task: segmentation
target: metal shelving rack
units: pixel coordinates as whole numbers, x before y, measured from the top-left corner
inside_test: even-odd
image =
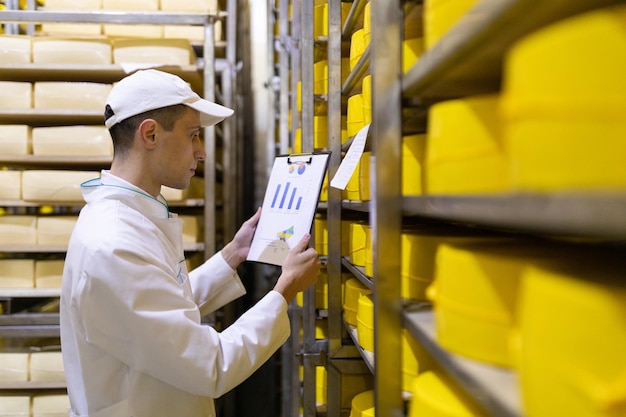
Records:
[[[57,22],[128,24],[189,25],[204,26],[205,40],[202,45],[202,59],[197,64],[179,67],[165,66],[160,68],[180,76],[197,89],[202,88],[204,98],[215,101],[217,96],[216,85],[221,87],[221,100],[223,104],[232,108],[234,104],[233,94],[236,41],[232,40],[226,43],[226,59],[217,59],[214,25],[217,20],[227,20],[227,35],[236,36],[236,23],[234,19],[235,1],[231,0],[227,2],[228,11],[208,15],[204,14],[153,12],[118,12],[114,11],[88,12],[57,12],[36,10],[33,0],[28,1],[28,10],[17,10],[16,1],[8,4],[15,9],[0,11],[0,22],[7,23],[7,28],[15,27],[14,23],[27,23],[30,31],[32,23]],[[204,252],[206,258],[217,251],[216,208],[221,208],[229,214],[226,222],[235,224],[237,220],[230,217],[238,205],[235,196],[227,195],[223,204],[214,201],[218,166],[216,160],[216,127],[205,127],[204,138],[207,158],[204,162],[205,200],[191,199],[171,205],[181,207],[202,207],[206,221],[203,243],[185,245],[185,250],[191,252]],[[77,79],[89,79],[95,82],[116,82],[126,74],[119,64],[101,65],[8,64],[0,66],[0,78],[5,80],[22,81],[41,79],[61,81],[69,81]],[[0,123],[22,123],[32,125],[61,124],[95,124],[103,122],[101,113],[31,109],[13,111],[9,109],[0,112]],[[29,314],[16,314],[9,317],[0,316],[0,337],[59,337],[58,314],[38,314],[36,318]],[[103,168],[110,165],[110,158],[49,158],[0,156],[0,163],[8,166],[31,167],[78,167]],[[236,135],[235,121],[231,118],[221,129],[224,145],[224,170],[233,169],[238,144],[230,137]],[[0,245],[0,252],[10,254],[64,253],[67,248],[63,246],[46,246],[34,245],[26,246]],[[0,298],[54,298],[60,296],[60,290],[39,289],[25,290],[0,290]],[[65,388],[64,384],[42,384],[30,383],[3,383],[0,389],[22,390],[55,389]],[[0,202],[4,206],[28,209],[42,205],[28,202]],[[236,175],[223,177],[225,190],[231,190],[238,179]]]
[[[436,340],[433,312],[427,304],[404,305],[400,292],[400,241],[403,223],[438,220],[490,231],[495,229],[520,235],[565,238],[593,242],[624,242],[626,238],[626,196],[622,193],[581,193],[519,194],[491,196],[440,196],[402,197],[400,159],[404,134],[425,132],[428,107],[438,101],[500,91],[504,54],[513,43],[540,27],[581,12],[618,3],[624,0],[586,0],[573,3],[566,0],[539,2],[531,0],[482,0],[406,73],[402,72],[402,39],[404,16],[415,7],[420,7],[421,1],[371,0],[371,43],[356,67],[341,84],[341,41],[348,41],[355,18],[361,12],[366,0],[354,0],[346,23],[341,27],[340,0],[329,0],[329,35],[327,39],[313,39],[313,0],[279,0],[282,12],[277,17],[289,19],[284,12],[291,2],[295,10],[290,33],[286,24],[281,27],[281,36],[298,46],[290,51],[301,60],[292,62],[292,86],[281,84],[280,144],[289,143],[299,121],[304,140],[303,151],[312,151],[314,107],[321,102],[328,107],[329,150],[333,151],[328,173],[331,179],[339,164],[342,152],[340,120],[342,95],[347,97],[368,70],[373,74],[373,108],[369,142],[376,162],[371,202],[342,201],[339,190],[330,189],[328,202],[320,204],[320,210],[325,210],[328,222],[329,255],[326,260],[329,276],[328,340],[314,341],[314,328],[316,317],[314,293],[307,291],[304,308],[295,309],[302,319],[305,339],[293,341],[288,350],[304,364],[304,382],[299,381],[296,365],[291,368],[290,388],[285,410],[287,417],[302,414],[293,398],[302,399],[304,416],[340,416],[340,374],[348,370],[340,365],[360,357],[375,377],[376,416],[405,416],[407,399],[401,388],[401,331],[406,328],[439,366],[487,415],[513,417],[523,416],[516,372],[472,361],[450,353],[441,347]],[[349,271],[374,292],[375,310],[375,353],[362,351],[346,341],[345,332],[358,345],[355,330],[341,320],[340,284],[342,268]],[[341,217],[347,212],[369,215],[374,244],[374,281],[341,256]],[[313,59],[315,46],[323,43],[329,63],[329,93],[321,97],[313,95]],[[328,404],[324,410],[317,410],[315,402],[315,366],[326,366],[328,370]],[[287,128],[288,99],[295,100],[294,76],[302,82],[302,113],[300,121],[294,108],[291,132]],[[281,74],[289,74],[285,59],[280,64]]]
[[[440,366],[477,404],[487,415],[513,417],[523,415],[516,373],[465,359],[444,350],[436,342],[433,311],[422,306],[404,307],[399,305],[398,283],[400,255],[386,249],[399,243],[402,220],[429,218],[511,231],[521,234],[623,242],[626,238],[622,213],[626,207],[624,194],[573,194],[478,196],[429,196],[404,198],[392,184],[400,184],[400,173],[397,169],[403,133],[407,131],[425,131],[425,117],[421,118],[417,125],[408,120],[403,102],[419,102],[422,106],[410,109],[410,114],[425,114],[429,105],[442,100],[498,91],[501,79],[503,58],[508,48],[516,41],[537,28],[577,13],[620,2],[610,0],[577,2],[557,1],[539,4],[530,0],[482,0],[403,76],[397,63],[400,57],[402,13],[411,4],[395,0],[384,2],[372,0],[372,50],[371,54],[373,77],[373,139],[376,158],[376,197],[370,209],[378,232],[374,242],[386,242],[375,249],[376,301],[375,326],[389,334],[389,325],[405,327]],[[380,376],[376,394],[377,415],[403,416],[400,390],[388,375]],[[376,332],[376,368],[397,371],[395,360],[386,368],[377,361],[399,356],[398,341]]]

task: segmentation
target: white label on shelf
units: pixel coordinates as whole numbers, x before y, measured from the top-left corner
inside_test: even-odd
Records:
[[[369,124],[365,126],[356,134],[350,147],[342,161],[335,175],[329,184],[333,187],[344,190],[346,187],[350,179],[354,173],[364,151],[368,132],[370,126]]]

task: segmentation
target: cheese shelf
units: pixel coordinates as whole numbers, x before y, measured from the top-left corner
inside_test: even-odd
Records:
[[[34,381],[17,381],[15,382],[0,382],[0,390],[43,390],[62,389],[66,389],[66,382],[56,382]]]
[[[556,21],[578,13],[622,2],[618,0],[581,0],[574,2],[567,0],[556,0],[540,2],[532,0],[482,0],[442,37],[440,41],[422,55],[417,62],[402,78],[403,98],[411,98],[418,96],[423,101],[433,101],[498,91],[501,79],[503,58],[509,47],[524,36],[541,27]]]
[[[372,373],[375,374],[375,359],[374,352],[369,351],[365,350],[359,345],[358,338],[358,332],[356,326],[349,324],[344,321],[344,323],[352,340],[357,348],[367,366]]]
[[[500,229],[554,235],[564,237],[573,237],[619,241],[626,241],[626,218],[622,215],[626,210],[626,192],[620,193],[564,193],[524,194],[456,196],[432,196],[402,197],[402,215],[408,217],[415,216],[460,222]],[[352,201],[344,200],[341,205],[345,209],[362,212],[371,212],[371,201]]]
[[[89,167],[106,168],[110,167],[112,160],[112,156],[51,156],[29,155],[0,155],[0,165],[23,168],[35,168],[42,169],[42,167],[60,168],[67,169],[68,166],[75,167]]]
[[[103,111],[97,110],[71,109],[46,109],[29,108],[25,109],[4,109],[0,110],[0,123],[5,124],[27,124],[31,126],[77,125],[89,125],[93,124],[102,125],[104,121]]]
[[[583,194],[564,193],[560,194],[540,194],[489,196],[430,196],[403,198],[403,214],[407,216],[421,216],[466,222],[486,226],[570,237],[580,237],[613,240],[626,240],[626,219],[623,214],[626,210],[626,193],[617,194]]]
[[[76,207],[81,207],[86,203],[79,201],[69,201],[65,202],[61,201],[49,202],[40,202],[17,200],[0,200],[0,207],[30,207],[53,206]],[[200,207],[204,206],[204,200],[200,198],[192,198],[179,201],[168,201],[168,207]]]
[[[0,288],[0,297],[13,298],[44,298],[59,297],[61,294],[61,288]]]
[[[411,334],[420,344],[437,362],[455,382],[475,400],[479,406],[493,416],[506,417],[518,417],[523,415],[521,403],[518,377],[515,372],[464,358],[446,351],[436,342],[436,332],[433,313],[430,307],[424,309],[407,307],[403,314],[404,324]]]
[[[354,265],[350,262],[349,258],[343,257],[342,260],[342,265],[349,271],[362,283],[368,288],[373,291],[374,287],[374,284],[371,278],[365,274],[363,267],[359,267]]]
[[[183,25],[203,25],[215,20],[227,17],[228,13],[225,10],[210,14],[202,13],[172,13],[165,11],[144,12],[134,11],[131,13],[125,11],[103,10],[94,11],[60,11],[30,10],[6,10],[0,11],[0,20],[4,22],[34,22],[38,23],[51,22],[78,23],[101,23],[124,24]]]
[[[31,82],[39,80],[52,81],[67,81],[88,80],[89,82],[112,83],[117,82],[126,75],[130,70],[135,69],[121,64],[102,64],[98,65],[76,64],[51,64],[25,63],[23,64],[0,64],[0,79],[7,81],[12,81]],[[185,65],[181,66],[167,65],[155,65],[154,67],[177,75],[191,83],[194,86],[200,86],[202,82],[200,70],[203,69],[198,65]]]
[[[0,253],[63,253],[67,251],[67,245],[0,245]],[[200,243],[186,243],[182,246],[185,252],[199,252],[204,250],[204,243],[198,242]]]

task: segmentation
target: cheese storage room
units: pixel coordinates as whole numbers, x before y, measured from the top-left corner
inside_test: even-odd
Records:
[[[622,0],[265,0],[3,0],[0,11],[0,417],[241,417],[626,417],[626,116],[626,3]]]

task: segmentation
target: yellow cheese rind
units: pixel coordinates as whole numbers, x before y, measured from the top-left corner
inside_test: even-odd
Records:
[[[113,152],[112,141],[109,131],[103,126],[56,126],[52,127],[45,127],[33,128],[32,133],[33,155],[57,156],[112,156]]]
[[[25,417],[30,415],[30,396],[0,396],[0,416]]]
[[[34,277],[35,263],[33,259],[2,259],[0,262],[0,288],[34,288]]]
[[[37,217],[29,215],[13,215],[9,216],[0,216],[0,245],[29,245],[36,244],[37,240]]]
[[[0,200],[21,200],[21,171],[0,170]]]
[[[187,12],[210,13],[215,13],[218,9],[218,4],[217,0],[188,0],[184,1],[176,0],[160,0],[160,10],[174,12]]]
[[[35,108],[58,109],[96,110],[101,111],[105,106],[106,99],[112,87],[112,84],[107,84],[87,82],[57,82],[46,81],[34,83],[34,98]]]
[[[61,287],[64,264],[64,260],[37,260],[35,263],[35,288],[59,288]]]
[[[31,153],[31,143],[30,139],[31,135],[31,128],[26,125],[3,125],[0,131],[0,154],[11,155],[26,155]]]
[[[110,40],[102,38],[89,38],[39,37],[33,39],[33,62],[40,64],[91,64],[95,65],[100,64],[106,65],[112,63],[112,46]]]
[[[30,381],[45,381],[56,382],[65,381],[65,378],[62,355],[60,351],[58,352],[36,352],[31,354],[30,363]]]
[[[5,382],[21,382],[28,381],[29,377],[29,353],[18,353],[0,352],[0,381]]]
[[[40,245],[66,245],[69,243],[70,237],[77,220],[77,216],[40,216],[37,220],[37,243]]]
[[[31,83],[27,82],[0,81],[0,108],[7,109],[14,109],[31,108],[33,99],[33,87]]]
[[[85,10],[96,10],[102,8],[102,0],[45,0],[45,10],[72,10],[76,9]]]
[[[186,39],[192,41],[200,42],[204,40],[204,28],[200,26],[191,26],[169,25],[163,25],[163,38],[170,39]],[[219,41],[223,39],[222,30],[222,21],[214,21],[214,40]]]
[[[15,35],[2,35],[0,38],[0,63],[7,64],[17,64],[30,63],[32,59],[31,54],[31,36]]]
[[[100,176],[98,171],[75,171],[53,170],[28,170],[23,172],[22,177],[22,191],[23,199],[27,201],[62,201],[79,202],[84,201],[80,190],[80,186],[83,182]]]
[[[51,395],[34,395],[32,398],[32,417],[67,417],[67,410],[70,406],[69,396],[61,394],[55,394]]]
[[[190,65],[192,61],[192,50],[188,40],[184,39],[122,39],[114,41],[114,48],[113,53],[114,63],[141,63],[165,65]]]

